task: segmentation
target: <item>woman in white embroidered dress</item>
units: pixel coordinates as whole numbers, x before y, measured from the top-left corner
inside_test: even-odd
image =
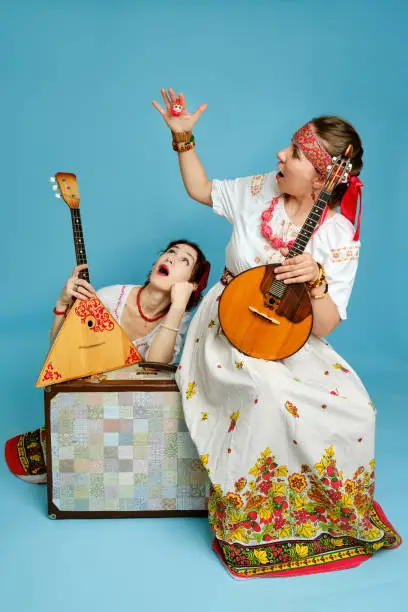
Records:
[[[50,334],[50,341],[53,342],[61,327],[67,310],[73,304],[73,298],[81,300],[92,298],[95,293],[120,325],[136,347],[145,361],[168,363],[176,363],[181,350],[190,319],[190,312],[199,302],[201,294],[207,283],[209,271],[209,264],[197,244],[184,240],[172,241],[155,263],[146,283],[142,285],[116,285],[103,288],[97,291],[85,280],[78,275],[87,265],[81,265],[76,267],[64,287],[54,309],[55,316]],[[16,436],[6,442],[5,453],[6,462],[14,474],[31,483],[46,483],[46,470],[44,448],[45,433],[43,427],[36,430]]]
[[[298,131],[289,146],[278,153],[278,172],[235,180],[209,181],[195,150],[191,130],[207,106],[202,104],[193,115],[188,113],[184,96],[179,97],[184,110],[177,118],[171,111],[176,99],[174,90],[162,91],[165,108],[152,101],[173,133],[173,148],[178,151],[181,174],[189,196],[208,206],[232,223],[232,236],[226,250],[226,268],[222,280],[209,291],[191,323],[177,376],[187,424],[212,483],[208,517],[215,535],[214,548],[232,575],[237,577],[290,575],[354,567],[383,547],[394,548],[401,540],[374,499],[374,408],[360,378],[324,339],[346,318],[346,311],[356,272],[360,244],[352,223],[337,208],[347,190],[347,184],[336,187],[322,221],[303,254],[285,261],[288,252],[324,184],[326,162],[353,144],[351,190],[358,190],[363,151],[358,134],[350,124],[337,117],[316,118]],[[247,357],[232,346],[223,334],[218,319],[218,303],[226,282],[236,275],[252,267],[272,262],[282,262],[277,277],[287,283],[308,282],[314,317],[313,332],[304,347],[291,357],[275,363]]]

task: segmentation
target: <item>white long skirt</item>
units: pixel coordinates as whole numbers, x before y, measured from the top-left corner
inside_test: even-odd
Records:
[[[312,335],[304,347],[292,357],[279,362],[268,362],[243,355],[228,342],[219,325],[217,306],[224,286],[220,282],[209,291],[191,323],[176,379],[182,394],[186,422],[213,486],[209,506],[209,519],[217,540],[215,548],[232,574],[241,577],[339,569],[338,563],[348,567],[359,563],[383,546],[394,547],[401,542],[374,500],[374,447],[375,409],[359,377],[325,340]]]

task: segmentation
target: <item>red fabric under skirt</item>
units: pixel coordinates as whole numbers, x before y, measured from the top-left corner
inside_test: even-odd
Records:
[[[286,577],[340,570],[355,567],[370,558],[377,550],[397,548],[403,541],[386,517],[381,507],[377,502],[373,502],[370,518],[375,525],[385,533],[382,539],[376,542],[364,542],[350,536],[334,537],[326,533],[313,540],[272,542],[264,543],[256,547],[251,547],[237,543],[232,544],[214,539],[212,547],[230,574],[236,578],[269,577]],[[257,565],[248,563],[248,552],[258,551],[258,557],[263,561]]]

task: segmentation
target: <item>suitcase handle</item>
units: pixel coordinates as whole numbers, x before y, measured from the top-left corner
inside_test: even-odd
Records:
[[[148,369],[152,369],[158,371],[165,371],[176,372],[177,368],[177,366],[173,364],[167,364],[159,362],[146,362],[142,361],[137,364],[137,365],[144,368]]]

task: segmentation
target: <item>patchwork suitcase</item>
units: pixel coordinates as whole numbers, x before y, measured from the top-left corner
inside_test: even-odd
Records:
[[[179,392],[174,377],[174,367],[154,369],[151,363],[148,370],[144,364],[117,370],[96,378],[96,382],[77,380],[56,384],[45,389],[46,440],[48,475],[48,516],[53,519],[70,518],[206,516],[209,481],[189,434],[184,420]]]

